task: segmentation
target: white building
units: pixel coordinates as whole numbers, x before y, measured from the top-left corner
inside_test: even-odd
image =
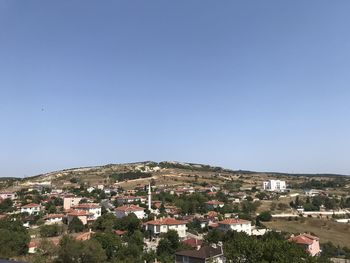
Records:
[[[143,219],[145,216],[144,208],[134,205],[128,205],[124,206],[118,207],[115,209],[116,213],[116,217],[118,218],[122,218],[126,216],[127,216],[132,213],[135,214],[138,219]]]
[[[31,203],[26,205],[25,205],[21,207],[21,213],[28,213],[30,215],[34,215],[38,214],[41,210],[41,205],[39,204]]]
[[[101,216],[101,207],[99,204],[93,203],[82,203],[84,204],[79,204],[71,207],[76,211],[81,211],[86,212],[91,215],[93,220],[95,220],[99,217]]]
[[[62,214],[47,214],[43,219],[45,220],[45,224],[51,224],[62,223],[62,221],[64,217],[64,215]]]
[[[0,199],[9,199],[14,200],[16,197],[16,193],[10,192],[0,192]]]
[[[263,189],[269,191],[278,191],[282,192],[286,190],[286,183],[285,181],[277,180],[271,180],[263,182]]]
[[[308,190],[304,190],[304,194],[307,196],[314,197],[314,196],[318,196],[320,193],[320,191],[315,189],[306,189]]]
[[[146,204],[146,198],[143,196],[118,196],[117,199],[118,204],[122,205],[123,204],[130,204],[139,202],[144,204],[145,202]]]
[[[238,219],[225,219],[227,220],[219,221],[218,223],[219,227],[217,227],[221,230],[225,231],[225,232],[230,230],[240,232],[244,232],[251,236],[252,232],[251,222],[246,220]]]
[[[183,221],[177,220],[173,218],[161,218],[163,219],[153,220],[146,222],[146,230],[150,231],[152,235],[158,235],[162,233],[166,233],[170,230],[175,230],[178,234],[180,238],[185,238],[186,236],[186,229],[187,231],[186,221]]]

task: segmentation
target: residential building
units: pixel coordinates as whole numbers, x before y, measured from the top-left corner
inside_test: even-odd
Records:
[[[200,249],[203,244],[203,240],[200,240],[196,238],[189,238],[187,239],[182,241],[182,243],[183,243],[190,246],[195,249],[197,250]]]
[[[286,183],[285,181],[277,180],[271,180],[263,182],[263,189],[267,191],[269,191],[284,192],[286,189]]]
[[[31,203],[26,205],[25,205],[21,207],[21,213],[28,213],[30,215],[34,215],[38,214],[41,210],[41,205],[39,204]]]
[[[214,263],[224,263],[224,256],[223,251],[221,246],[204,246],[197,250],[191,250],[179,251],[175,253],[175,263],[209,263],[207,262]]]
[[[63,198],[63,206],[64,210],[68,210],[71,209],[72,206],[74,206],[78,205],[82,198],[83,197],[68,196]]]
[[[297,236],[292,236],[289,240],[289,241],[294,242],[302,247],[308,253],[312,256],[320,255],[321,251],[319,242],[319,238],[315,236],[308,234],[304,233]]]
[[[140,203],[144,203],[146,202],[146,198],[143,196],[119,196],[118,198],[117,196],[117,201],[119,205],[130,204],[140,202]]]
[[[218,222],[218,228],[221,230],[225,231],[225,232],[230,230],[240,232],[244,232],[248,234],[249,235],[251,235],[252,231],[251,222],[246,220],[231,218],[232,219],[228,219],[221,221]]]
[[[91,222],[95,220],[92,214],[87,211],[81,210],[75,210],[71,212],[70,212],[67,214],[68,224],[71,222],[74,217],[76,217],[85,225],[89,222]]]
[[[64,215],[62,214],[47,214],[43,219],[45,220],[45,224],[49,224],[62,223],[62,221],[64,217]]]
[[[6,200],[4,199],[9,199],[13,200],[16,199],[16,193],[10,192],[0,192],[0,199]]]
[[[79,204],[71,207],[77,211],[84,211],[92,215],[92,218],[95,220],[99,217],[101,216],[101,207],[99,204],[93,203],[81,203],[83,204]]]
[[[318,196],[320,193],[320,191],[315,189],[306,189],[305,191],[304,189],[304,194],[307,196],[311,197]]]
[[[115,213],[117,218],[122,218],[126,216],[127,216],[132,213],[136,215],[137,218],[142,219],[145,217],[145,213],[144,211],[145,209],[141,207],[134,205],[126,205],[124,206],[118,207],[114,210],[116,211]]]
[[[173,218],[163,218],[161,219],[157,219],[149,221],[145,223],[146,227],[146,230],[150,231],[152,235],[158,235],[162,233],[166,233],[170,230],[175,230],[178,234],[180,238],[185,238],[186,236],[186,232],[187,228],[186,225],[186,221],[177,220]]]

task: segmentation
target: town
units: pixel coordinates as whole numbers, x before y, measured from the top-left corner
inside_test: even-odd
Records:
[[[37,263],[60,262],[64,263],[77,262],[170,262],[183,263],[212,262],[216,263],[233,262],[346,262],[350,257],[350,178],[330,175],[299,175],[257,174],[245,171],[234,171],[203,165],[172,162],[145,162],[132,164],[65,170],[20,180],[3,179],[0,194],[0,258]]]

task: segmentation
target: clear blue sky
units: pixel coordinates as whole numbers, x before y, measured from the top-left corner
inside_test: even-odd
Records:
[[[27,176],[63,168],[149,160],[173,160],[213,164],[229,168],[265,171],[350,173],[350,4],[349,0],[279,1],[230,1],[182,0],[172,1],[26,1],[0,0],[0,176]]]

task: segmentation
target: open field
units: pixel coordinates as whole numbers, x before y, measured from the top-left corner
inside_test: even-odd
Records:
[[[264,223],[266,226],[275,230],[279,230],[291,233],[311,232],[315,234],[320,237],[320,242],[323,243],[330,241],[336,245],[345,246],[349,246],[350,242],[350,224],[338,223],[330,220],[313,218],[299,218],[299,221],[291,221],[280,219],[269,222]]]

